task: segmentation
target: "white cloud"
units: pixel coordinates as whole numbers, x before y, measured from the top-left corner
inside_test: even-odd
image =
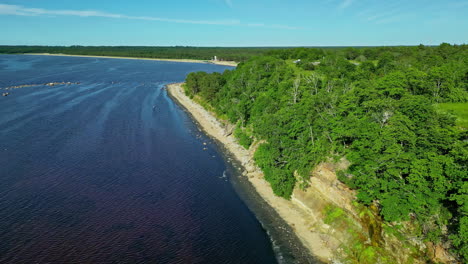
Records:
[[[457,1],[453,3],[450,3],[452,7],[461,8],[468,6],[468,1],[464,0],[460,0],[462,1]]]
[[[114,14],[107,13],[98,11],[86,11],[64,10],[48,10],[40,8],[27,8],[20,6],[16,5],[12,5],[0,4],[0,15],[10,15],[29,16],[52,15],[67,15],[71,16],[92,17],[101,17],[118,18],[122,18],[122,15]]]
[[[68,16],[91,17],[97,17],[112,18],[125,19],[140,20],[155,21],[176,23],[195,24],[218,25],[237,25],[241,22],[237,20],[195,20],[175,19],[158,17],[142,16],[128,16],[126,15],[109,13],[105,12],[88,10],[89,11],[69,10],[51,10],[39,8],[28,8],[21,6],[16,5],[12,5],[0,4],[0,15],[34,16],[53,15]]]
[[[352,4],[353,4],[354,0],[343,0],[339,6],[338,5],[339,9],[344,9],[348,7]]]
[[[53,10],[38,8],[28,8],[17,5],[0,4],[0,15],[32,16],[51,16],[49,15],[61,16],[96,17],[123,19],[138,20],[155,21],[173,23],[195,24],[210,25],[232,25],[252,27],[257,27],[272,28],[293,30],[299,28],[283,25],[267,25],[260,23],[255,24],[251,23],[243,24],[241,21],[233,19],[229,20],[191,20],[146,16],[131,16],[120,14],[116,14],[99,11],[87,10],[83,11],[77,10]],[[231,3],[231,0],[226,0],[226,3]]]

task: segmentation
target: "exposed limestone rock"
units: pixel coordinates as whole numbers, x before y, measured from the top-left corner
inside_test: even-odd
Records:
[[[337,170],[344,170],[351,164],[344,159],[337,163],[323,163],[316,166],[308,182],[309,186],[305,189],[295,188],[291,201],[295,204],[302,207],[309,214],[310,228],[311,232],[321,232],[321,238],[336,254],[352,263],[426,263],[429,257],[435,263],[457,263],[456,259],[448,251],[449,246],[436,245],[430,244],[426,246],[421,240],[412,235],[417,227],[410,222],[395,224],[385,224],[379,214],[379,204],[375,203],[366,207],[355,202],[356,193],[338,180],[336,174]],[[391,233],[385,231],[384,226],[390,229]]]
[[[235,125],[231,124],[229,124],[229,123],[225,125],[224,128],[224,136],[228,136],[232,135],[233,132],[235,128]]]

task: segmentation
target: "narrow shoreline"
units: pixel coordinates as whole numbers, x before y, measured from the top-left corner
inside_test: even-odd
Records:
[[[77,55],[63,54],[41,53],[25,53],[20,55],[45,56],[53,56],[74,57],[95,58],[99,58],[122,59],[142,60],[159,61],[180,62],[191,63],[196,63],[211,64],[236,67],[238,63],[234,61],[222,61],[206,60],[184,59],[173,59],[155,58],[133,57],[128,57],[108,56],[86,55]],[[11,54],[9,55],[13,55],[15,54]]]
[[[315,258],[326,263],[330,263],[333,256],[332,251],[321,236],[319,232],[315,233],[307,219],[308,212],[303,208],[292,202],[279,197],[275,196],[268,182],[264,180],[263,173],[253,162],[253,156],[254,152],[252,149],[248,150],[239,145],[233,135],[229,134],[215,116],[185,95],[182,85],[184,83],[174,83],[166,86],[169,93],[181,105],[186,109],[205,131],[209,135],[219,141],[240,163],[244,169],[244,174],[253,186],[259,195],[263,198],[294,231],[304,247],[308,249],[312,258]]]

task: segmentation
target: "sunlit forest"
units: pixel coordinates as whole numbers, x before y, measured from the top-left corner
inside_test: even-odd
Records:
[[[236,124],[235,135],[246,149],[254,142],[262,142],[255,154],[255,161],[262,169],[275,194],[289,200],[294,188],[306,187],[311,170],[322,161],[346,158],[352,165],[346,170],[339,172],[338,179],[356,191],[358,201],[363,205],[377,204],[382,218],[388,222],[413,221],[417,226],[413,235],[424,241],[451,243],[453,250],[468,262],[468,183],[467,179],[468,149],[468,46],[444,44],[434,46],[323,49],[304,48],[269,50],[264,54],[241,63],[236,70],[209,74],[202,72],[188,74],[185,93],[206,105],[222,119]]]

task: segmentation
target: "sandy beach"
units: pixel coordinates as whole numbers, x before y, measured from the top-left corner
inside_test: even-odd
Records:
[[[333,257],[332,250],[327,245],[326,239],[318,232],[312,229],[311,225],[314,215],[298,204],[279,197],[275,196],[268,182],[264,178],[261,169],[256,166],[253,161],[253,156],[254,152],[252,149],[248,150],[239,145],[233,135],[228,135],[223,125],[215,117],[215,116],[186,96],[183,90],[182,83],[176,83],[167,86],[169,92],[181,105],[187,109],[207,134],[213,137],[225,146],[227,150],[233,154],[240,162],[244,168],[244,175],[247,177],[261,197],[290,225],[304,246],[309,249],[312,255],[324,262],[329,263]]]
[[[61,54],[39,53],[26,53],[22,55],[32,55],[53,56],[57,56],[76,57],[99,58],[125,59],[147,60],[160,61],[180,62],[191,63],[195,63],[214,64],[219,65],[237,67],[238,63],[234,61],[224,61],[204,60],[182,59],[174,59],[152,58],[129,57],[106,56],[83,55],[77,55]]]

